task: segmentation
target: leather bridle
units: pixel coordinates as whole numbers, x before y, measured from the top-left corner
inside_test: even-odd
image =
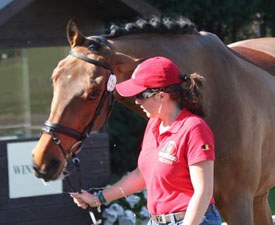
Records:
[[[95,111],[94,115],[86,127],[81,133],[73,129],[58,123],[53,123],[49,121],[45,122],[41,130],[41,134],[45,133],[49,134],[62,153],[66,162],[71,158],[74,165],[78,173],[78,177],[79,185],[77,189],[71,182],[69,176],[65,176],[65,180],[70,187],[73,192],[82,192],[82,180],[80,164],[80,160],[76,155],[81,149],[85,140],[90,134],[94,126],[96,120],[101,111],[108,96],[111,96],[111,99],[107,119],[110,114],[112,110],[114,102],[114,98],[113,91],[115,87],[116,82],[116,78],[110,65],[90,58],[74,51],[70,49],[69,53],[70,55],[86,62],[106,69],[110,71],[109,78],[105,89],[102,95],[99,103]],[[69,151],[66,151],[56,133],[58,133],[74,138],[77,142],[71,147]],[[90,44],[88,48],[92,51],[101,46],[101,44],[106,45],[104,42],[102,44],[102,37],[98,37],[97,41],[90,40]],[[89,214],[94,224],[100,224],[102,220],[96,220],[93,212],[91,208],[89,208]]]
[[[114,86],[116,81],[111,81],[115,83],[111,84],[112,88],[108,88],[108,84],[102,95],[99,103],[95,111],[95,113],[86,127],[81,133],[71,128],[65,126],[61,124],[55,123],[48,121],[45,122],[42,128],[42,134],[45,133],[49,134],[52,138],[52,139],[61,151],[66,161],[70,158],[75,158],[75,155],[80,151],[85,140],[90,134],[94,126],[94,124],[103,107],[107,97],[111,95],[111,99],[110,103],[109,110],[107,118],[111,111],[113,106],[114,100],[112,92],[113,92]],[[103,62],[98,61],[76,52],[70,49],[69,54],[72,56],[84,61],[104,68],[110,70],[109,81],[112,75],[112,79],[115,79],[115,75],[113,75],[113,70],[111,66]],[[77,141],[67,152],[64,148],[61,142],[56,133],[59,133],[73,138]]]

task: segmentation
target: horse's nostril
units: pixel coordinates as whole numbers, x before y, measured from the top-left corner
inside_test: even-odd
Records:
[[[35,173],[38,177],[39,174],[44,174],[42,173],[41,172],[38,165],[34,164],[33,165],[32,167],[35,172]]]
[[[47,173],[44,171],[40,170],[38,166],[34,164],[33,165],[32,167],[35,173],[35,176],[39,178],[43,178],[43,176]]]
[[[56,174],[59,170],[59,169],[61,162],[57,159],[53,158],[49,163],[46,168],[47,176],[48,178],[52,178],[52,177],[56,176]]]
[[[34,166],[32,167],[35,172],[39,172],[39,170],[36,165],[32,165]]]
[[[58,159],[52,159],[49,164],[48,166],[48,170],[49,169],[57,170],[59,168],[60,162]]]

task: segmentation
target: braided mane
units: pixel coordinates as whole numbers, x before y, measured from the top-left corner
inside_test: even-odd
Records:
[[[135,22],[129,23],[127,23],[123,25],[113,25],[109,28],[109,32],[105,35],[109,38],[115,37],[132,34],[156,33],[160,33],[187,34],[193,34],[197,33],[196,27],[195,26],[189,19],[182,17],[175,18],[167,17],[162,18],[158,17],[153,17],[149,19],[142,19],[144,18],[139,19]]]

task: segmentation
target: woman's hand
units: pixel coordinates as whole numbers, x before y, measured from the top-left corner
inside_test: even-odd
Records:
[[[104,189],[103,194],[102,192],[104,199],[108,202],[110,202],[132,194],[145,188],[145,182],[138,168],[133,171],[124,177],[119,181],[112,186],[108,188]],[[90,193],[86,191],[82,191],[81,193],[70,193],[70,195],[73,199],[77,206],[82,208],[85,209],[89,207],[99,207],[101,204],[96,194],[90,194]]]
[[[89,207],[96,207],[100,206],[100,203],[97,196],[89,193],[89,192],[84,191],[80,193],[70,193],[70,195],[73,199],[73,200],[77,205],[77,206],[82,208],[85,209]]]

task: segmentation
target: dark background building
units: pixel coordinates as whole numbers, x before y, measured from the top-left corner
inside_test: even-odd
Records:
[[[68,0],[64,1],[48,0],[2,0],[0,11],[0,29],[1,33],[0,38],[0,48],[14,48],[23,47],[46,46],[67,45],[65,30],[66,25],[69,20],[73,18],[77,20],[82,31],[88,34],[102,34],[104,31],[104,26],[109,23],[132,19],[136,17],[142,16],[159,15],[159,11],[144,1],[142,0]]]

